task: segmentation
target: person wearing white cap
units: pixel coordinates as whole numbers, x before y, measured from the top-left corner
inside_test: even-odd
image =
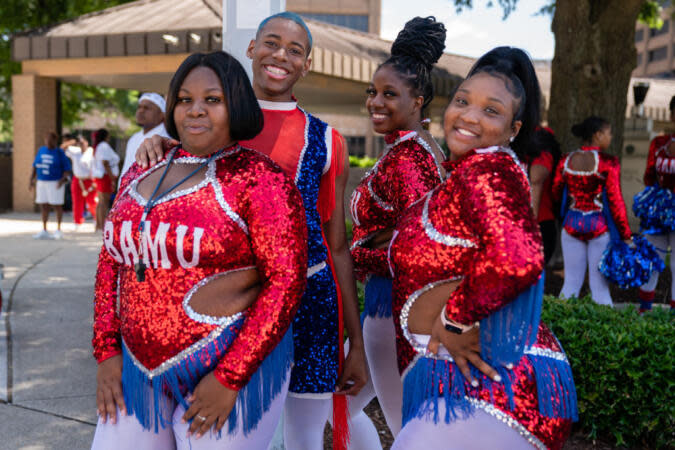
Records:
[[[135,160],[135,155],[138,148],[144,139],[148,138],[154,135],[159,135],[165,137],[169,137],[164,125],[165,101],[164,97],[154,92],[145,93],[140,96],[135,116],[136,122],[142,129],[131,136],[127,144],[124,162],[118,181],[118,185],[123,176],[131,166]]]

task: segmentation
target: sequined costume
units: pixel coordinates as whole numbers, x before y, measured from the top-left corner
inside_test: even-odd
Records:
[[[441,183],[444,177],[441,165],[436,161],[432,148],[415,131],[397,131],[385,136],[386,147],[383,156],[365,176],[352,194],[350,206],[353,223],[353,239],[351,249],[355,269],[362,277],[372,274],[386,277],[390,276],[387,264],[387,249],[372,249],[364,245],[377,233],[393,229],[400,214],[413,203],[434,187]]]
[[[400,220],[390,245],[390,264],[394,275],[394,319],[396,324],[398,358],[404,386],[403,423],[434,409],[433,402],[445,401],[449,414],[432,420],[449,422],[455,418],[478,408],[511,427],[538,448],[560,448],[570,431],[571,419],[576,417],[576,397],[568,361],[557,340],[539,319],[536,310],[541,305],[543,256],[541,236],[531,210],[527,177],[511,149],[493,147],[472,151],[460,159],[446,181],[410,208]],[[493,382],[473,368],[473,375],[480,383],[475,389],[464,379],[449,355],[431,355],[408,328],[408,315],[412,306],[423,292],[450,281],[461,281],[448,298],[445,312],[450,319],[467,325],[481,320],[481,355],[498,370],[504,383]],[[493,328],[491,321],[499,319],[505,310],[516,323],[523,320],[528,334],[511,371],[496,362],[503,359],[485,351],[491,345],[510,345],[505,342],[514,338],[507,325],[505,335],[488,343],[483,332]]]
[[[288,330],[305,286],[307,269],[305,220],[297,190],[283,172],[266,157],[236,145],[227,149],[208,165],[204,179],[194,186],[177,190],[159,201],[146,218],[142,238],[138,228],[146,201],[137,191],[138,182],[149,174],[166,166],[166,160],[144,172],[135,164],[125,176],[104,228],[104,244],[100,254],[95,291],[93,354],[99,363],[122,352],[124,357],[123,384],[126,405],[147,429],[168,423],[161,406],[154,404],[154,411],[148,410],[147,385],[151,384],[156,392],[169,391],[177,402],[187,408],[185,395],[210,370],[224,386],[239,391],[238,404],[229,419],[237,419],[237,409],[248,430],[254,428],[266,406],[284,381],[286,369],[290,368],[292,349]],[[247,310],[227,317],[215,317],[197,312],[189,305],[192,295],[211,280],[229,273],[256,267],[262,284],[257,299]],[[205,161],[177,148],[173,164],[195,164]],[[133,267],[142,257],[147,267],[144,282],[138,282]]]
[[[322,225],[330,218],[335,206],[335,177],[342,172],[342,163],[344,155],[344,140],[338,132],[320,120],[300,109],[295,102],[271,102],[258,100],[264,115],[265,125],[262,132],[252,140],[241,143],[266,154],[280,166],[295,182],[302,196],[305,209],[308,234],[308,263],[310,272],[305,293],[293,323],[294,353],[294,364],[291,377],[290,395],[311,395],[324,394],[328,399],[334,390],[338,378],[339,356],[341,347],[338,290],[331,264],[327,245],[322,233]]]
[[[631,235],[621,189],[620,176],[620,165],[618,159],[614,156],[601,152],[598,147],[588,147],[582,146],[579,150],[564,156],[558,164],[552,187],[554,200],[558,202],[565,201],[566,211],[563,220],[563,226],[569,235],[583,241],[589,241],[600,236],[608,231],[608,217],[605,213],[610,213],[613,220],[622,239],[629,239]],[[569,167],[570,158],[578,152],[591,152],[595,160],[594,167],[591,171],[577,171]],[[563,199],[565,187],[567,194],[567,198]],[[607,199],[605,207],[603,199],[604,194]]]

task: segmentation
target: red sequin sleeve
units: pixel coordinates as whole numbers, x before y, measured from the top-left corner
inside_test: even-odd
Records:
[[[382,200],[393,207],[391,214],[391,223],[382,225],[381,232],[388,227],[394,228],[397,219],[408,207],[440,183],[440,176],[433,157],[424,150],[416,140],[411,139],[403,142],[391,150],[381,162],[371,182],[372,188]],[[387,248],[375,249],[362,246],[356,246],[352,250],[355,266],[361,274],[374,274],[386,277],[390,276],[387,260]],[[354,241],[362,236],[357,236],[355,231]]]
[[[648,154],[647,163],[643,179],[646,186],[651,186],[657,183],[656,162],[656,150],[663,145],[663,141],[661,136],[658,136],[651,141]]]
[[[256,258],[258,272],[261,279],[261,289],[256,300],[248,310],[241,329],[215,370],[214,375],[222,384],[231,389],[238,390],[245,386],[264,359],[274,348],[288,331],[306,285],[307,263],[307,231],[302,200],[296,186],[280,171],[262,170],[258,167],[257,173],[251,175],[241,202],[246,213],[242,215],[248,227],[251,246]]]
[[[92,344],[94,349],[94,356],[99,363],[111,357],[121,353],[120,319],[116,309],[118,274],[120,264],[116,262],[103,246],[99,255],[95,286],[93,334]]]
[[[456,189],[456,198],[460,199],[462,221],[476,242],[477,248],[464,270],[464,276],[457,288],[450,296],[446,307],[447,317],[466,325],[480,320],[512,300],[521,292],[537,280],[543,269],[543,259],[542,240],[537,223],[531,211],[529,189],[525,175],[506,155],[477,155],[460,169],[462,173],[453,185]]]
[[[621,174],[621,168],[618,158],[605,154],[601,154],[602,158],[606,161],[606,182],[605,187],[607,194],[610,211],[614,220],[617,229],[624,240],[631,238],[631,231],[628,222],[625,205],[622,193],[620,176]]]
[[[564,165],[567,158],[565,155],[559,162],[556,167],[555,174],[553,179],[552,188],[552,197],[554,201],[559,204],[561,202],[564,185],[565,184],[563,176]]]

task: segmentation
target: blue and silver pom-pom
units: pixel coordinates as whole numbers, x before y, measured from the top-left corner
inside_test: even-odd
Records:
[[[633,211],[636,217],[640,218],[641,221],[640,226],[641,232],[645,234],[663,234],[675,231],[675,197],[671,190],[662,188],[657,185],[652,186],[648,186],[642,191],[634,196]]]
[[[605,250],[598,266],[599,271],[611,282],[623,289],[640,286],[646,283],[653,271],[662,272],[665,267],[654,246],[642,236],[636,234],[633,238],[634,245],[629,245],[622,241],[611,241]]]

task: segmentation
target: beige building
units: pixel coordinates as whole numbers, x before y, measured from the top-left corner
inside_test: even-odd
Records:
[[[377,35],[380,35],[381,19],[381,0],[286,0],[286,6],[287,10],[296,12],[307,18],[323,22]]]
[[[663,26],[659,29],[651,29],[645,24],[638,22],[636,26],[635,42],[637,53],[637,64],[632,75],[635,77],[650,77],[671,78],[675,78],[675,32],[672,21],[673,8],[667,8],[662,11],[661,16],[663,20]]]

